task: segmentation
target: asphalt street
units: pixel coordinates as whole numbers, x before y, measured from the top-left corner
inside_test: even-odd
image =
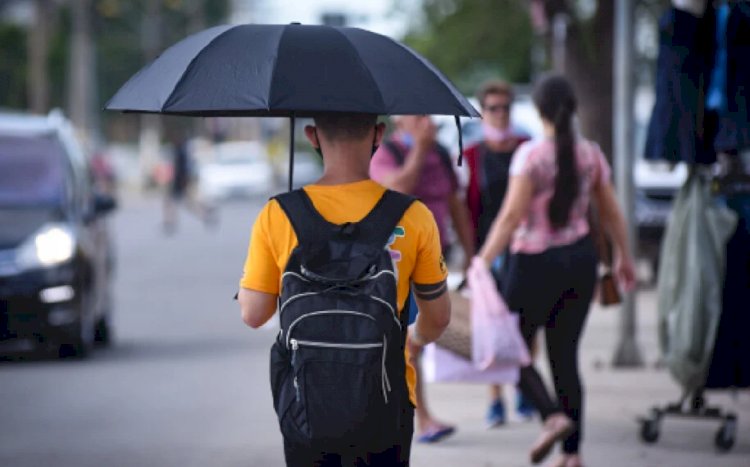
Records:
[[[121,199],[122,207],[111,221],[117,245],[116,305],[115,309],[116,343],[111,349],[102,349],[86,361],[17,361],[0,363],[0,466],[28,467],[47,466],[273,466],[282,464],[281,441],[272,407],[267,372],[267,355],[274,331],[253,332],[242,323],[236,303],[232,300],[240,276],[252,222],[263,200],[238,201],[222,206],[218,230],[206,229],[199,220],[182,209],[177,232],[169,238],[161,232],[161,200],[136,197]]]

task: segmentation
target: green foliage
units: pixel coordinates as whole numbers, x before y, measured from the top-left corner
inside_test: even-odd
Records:
[[[531,51],[534,38],[526,1],[520,0],[424,0],[422,12],[422,24],[413,26],[412,30],[404,39],[407,44],[424,55],[438,67],[466,93],[472,93],[481,81],[491,77],[500,77],[513,82],[524,82],[529,80],[531,72]]]
[[[0,24],[0,108],[22,108],[26,106],[27,99],[26,86],[27,74],[26,70],[27,54],[25,39],[25,33],[23,29],[14,25]]]
[[[144,33],[148,6],[159,0],[92,0],[90,14],[95,55],[98,103],[103,105],[126,80],[146,64]],[[160,22],[157,27],[158,33],[159,52],[198,29],[222,23],[228,14],[230,0],[160,0]],[[27,107],[28,83],[28,54],[27,49],[28,35],[35,32],[18,25],[0,23],[0,107],[23,109]],[[58,2],[59,8],[50,19],[48,53],[48,64],[50,108],[65,107],[67,100],[71,40],[72,36],[71,7],[68,2]],[[124,118],[120,115],[102,113],[101,117],[108,119]]]
[[[95,32],[97,47],[97,60],[98,100],[102,105],[113,96],[122,84],[147,63],[148,58],[145,47],[147,41],[145,37],[147,3],[155,0],[99,0],[96,3]],[[157,27],[158,33],[159,53],[188,35],[197,32],[195,28],[202,29],[224,22],[228,13],[229,0],[161,0],[160,23]],[[106,112],[101,115],[107,122],[128,117]],[[193,5],[198,5],[199,11],[190,10]],[[196,16],[201,19],[196,22]]]

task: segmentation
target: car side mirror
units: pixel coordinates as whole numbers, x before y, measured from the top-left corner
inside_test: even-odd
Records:
[[[108,194],[99,193],[94,195],[93,200],[93,213],[97,216],[104,215],[109,213],[117,208],[117,202],[114,197]]]

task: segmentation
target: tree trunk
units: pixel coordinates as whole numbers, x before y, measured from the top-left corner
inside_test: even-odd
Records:
[[[49,99],[50,93],[48,75],[48,61],[50,32],[49,21],[51,14],[52,4],[50,0],[35,0],[34,9],[34,19],[32,27],[28,34],[29,73],[28,78],[28,97],[30,110],[35,113],[46,113],[49,109]]]
[[[605,153],[611,158],[613,133],[612,125],[613,105],[613,25],[614,18],[613,1],[600,1],[595,17],[590,20],[592,24],[573,24],[569,31],[566,47],[566,75],[571,79],[579,100],[579,117],[582,131],[585,136],[597,142]]]
[[[611,0],[599,0],[595,17],[584,21],[576,20],[566,0],[543,0],[547,21],[546,33],[549,53],[555,62],[555,68],[569,78],[575,90],[579,101],[578,114],[583,135],[599,143],[605,153],[610,157],[612,151],[613,63],[612,50],[613,42],[614,8]],[[555,19],[559,14],[568,18],[564,33],[560,33],[559,25]],[[564,45],[558,42],[564,39]]]
[[[94,96],[95,88],[93,46],[91,30],[91,0],[75,0],[71,2],[72,12],[72,35],[70,47],[71,55],[69,75],[68,103],[70,116],[73,123],[83,132],[86,139],[90,138],[95,127],[93,120]]]

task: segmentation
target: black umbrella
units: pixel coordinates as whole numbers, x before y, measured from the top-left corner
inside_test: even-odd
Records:
[[[231,25],[214,27],[192,35],[175,44],[126,82],[107,104],[105,109],[132,112],[196,116],[291,116],[290,159],[290,190],[293,159],[294,116],[308,116],[325,111],[372,113],[382,115],[427,114],[454,115],[460,133],[459,116],[479,117],[478,113],[441,72],[413,50],[387,37],[361,29],[292,24],[288,25]]]

